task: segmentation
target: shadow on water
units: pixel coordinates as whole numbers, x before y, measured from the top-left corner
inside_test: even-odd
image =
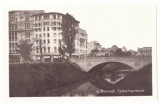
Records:
[[[42,96],[144,96],[148,95],[148,96],[152,95],[152,64],[150,64],[144,67],[138,71],[133,71],[133,68],[130,67],[125,65],[126,64],[114,63],[107,63],[103,64],[102,64],[99,66],[95,67],[89,71],[89,74],[90,78],[79,82],[70,84],[71,85],[63,86],[58,88],[50,89],[46,89],[43,94]],[[99,70],[97,69],[98,67],[99,69]]]

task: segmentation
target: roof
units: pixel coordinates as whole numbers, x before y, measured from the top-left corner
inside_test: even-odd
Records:
[[[56,12],[47,12],[49,13],[44,13],[32,15],[34,16],[47,14],[57,14],[64,15],[64,14]]]
[[[48,14],[59,14],[63,16],[64,14],[57,12],[47,12],[49,13],[44,13],[32,15],[35,16]],[[79,24],[80,22],[79,21],[75,19]]]

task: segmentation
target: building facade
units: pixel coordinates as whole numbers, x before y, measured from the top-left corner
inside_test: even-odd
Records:
[[[137,55],[140,56],[152,56],[152,47],[144,47],[142,48],[138,48],[138,50],[137,53],[138,51]]]
[[[9,56],[13,58],[17,58],[17,45],[20,40],[24,39],[30,41],[32,40],[34,34],[33,27],[33,22],[31,17],[33,14],[37,14],[45,12],[42,10],[30,10],[28,11],[9,11],[9,38]]]
[[[33,24],[34,34],[34,38],[36,41],[34,44],[34,45],[36,49],[36,51],[34,51],[34,60],[39,60],[40,58],[40,47],[39,49],[40,42],[41,40],[42,49],[43,53],[42,51],[44,59],[50,57],[52,55],[57,55],[59,54],[58,49],[59,45],[59,41],[60,41],[62,37],[61,35],[62,31],[61,27],[62,19],[62,15],[64,14],[58,13],[41,13],[43,14],[39,14],[33,15]],[[38,41],[39,39],[40,41]]]
[[[97,50],[101,51],[101,46],[99,42],[95,41],[92,41],[88,43],[87,46],[87,54],[91,54],[91,51],[94,49],[99,49]]]
[[[87,44],[88,36],[85,30],[84,30],[80,28],[78,28],[78,34],[77,32],[75,43],[76,43],[75,46],[76,49],[74,55],[73,53],[74,56],[83,57],[87,54]]]
[[[45,13],[44,11],[41,10],[37,11],[10,11],[9,14],[9,49],[10,55],[17,54],[16,49],[17,44],[20,40],[24,39],[34,43],[32,55],[33,60],[37,60],[36,61],[40,60],[40,43],[42,48],[43,58],[44,60],[50,58],[51,58],[54,56],[58,56],[59,54],[58,47],[59,49],[59,43],[62,39],[62,26],[61,28],[62,21],[62,17],[64,14],[59,13],[55,12]],[[86,54],[87,50],[87,39],[88,39],[86,31],[80,28],[79,25],[79,21],[75,20],[78,22],[76,23],[78,31],[76,35],[75,44],[75,53],[73,53],[73,56],[80,56]]]

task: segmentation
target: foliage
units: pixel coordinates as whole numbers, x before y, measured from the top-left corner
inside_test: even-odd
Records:
[[[101,51],[96,48],[90,51],[92,52],[90,53],[94,54],[99,52]]]
[[[31,59],[30,55],[31,55],[32,48],[33,44],[28,42],[27,40],[20,40],[18,44],[17,45],[17,49],[18,47],[17,51],[21,56],[25,62],[32,60]]]
[[[65,48],[65,50],[69,55],[71,58],[71,54],[75,52],[75,40],[77,31],[76,27],[77,29],[77,22],[74,18],[74,17],[67,13],[66,15],[63,15],[62,24],[62,40],[64,44]]]
[[[36,39],[38,40],[35,40],[39,42],[39,46],[36,48],[40,50],[40,61],[42,64],[43,54],[43,50],[42,43],[43,45],[42,40],[43,39]]]
[[[103,48],[102,47],[101,52],[106,52],[106,50],[107,49]]]
[[[117,49],[115,52],[115,56],[131,56],[131,52],[130,51],[126,52],[123,52],[121,48]]]
[[[61,58],[63,58],[65,54],[65,47],[63,46],[62,45],[61,41],[59,41],[59,46],[58,50],[60,54]]]

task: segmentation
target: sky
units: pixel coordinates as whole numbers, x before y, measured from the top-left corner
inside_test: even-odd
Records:
[[[156,41],[156,6],[138,5],[129,5],[131,6],[123,5],[83,5],[79,6],[75,5],[76,6],[55,6],[44,8],[45,12],[59,12],[64,14],[67,13],[71,14],[76,19],[81,22],[80,23],[80,27],[86,31],[88,35],[88,42],[95,40],[99,42],[102,46],[107,48],[113,46],[111,45],[116,45],[121,48],[124,46],[128,49],[138,50],[137,49],[137,47],[150,47],[154,46],[153,41]]]

